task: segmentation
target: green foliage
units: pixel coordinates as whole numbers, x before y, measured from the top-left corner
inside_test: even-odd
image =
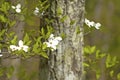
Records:
[[[5,2],[1,5],[0,10],[0,11],[5,12],[3,13],[7,14],[9,9],[10,9],[10,4],[7,2]]]
[[[106,68],[109,68],[114,66],[118,63],[117,58],[116,56],[112,56],[108,54],[106,60]]]
[[[3,0],[1,0],[0,3],[0,36],[0,49],[4,49],[2,48],[9,49],[7,50],[10,56],[10,57],[15,55],[23,59],[35,56],[35,55],[39,55],[43,57],[48,59],[49,58],[47,54],[48,50],[50,50],[44,42],[48,39],[51,33],[53,33],[53,29],[51,25],[51,23],[54,21],[51,19],[45,18],[46,25],[38,30],[36,31],[35,29],[33,30],[28,29],[27,31],[23,30],[24,33],[23,38],[23,44],[29,46],[28,52],[22,51],[24,50],[19,50],[13,51],[10,49],[10,45],[14,45],[19,46],[18,41],[19,41],[18,37],[14,31],[13,30],[18,24],[19,20],[20,22],[22,21],[29,26],[36,26],[36,22],[34,21],[36,18],[36,17],[40,18],[47,14],[46,11],[49,7],[49,5],[48,0],[43,0],[45,1],[38,0],[38,2],[34,4],[34,2],[35,1],[29,1],[26,0],[25,5],[22,5],[21,8],[22,11],[19,14],[14,11],[16,10],[12,10],[11,6],[13,5],[15,5],[7,1]],[[9,66],[11,67],[0,68],[0,77],[6,75],[9,80],[12,76],[14,71],[14,67],[13,66]],[[19,78],[22,80],[34,80],[33,76],[34,77],[36,76],[36,72],[34,72],[28,75],[25,70],[21,69],[21,70],[18,74]],[[39,15],[37,16],[33,15],[33,12],[36,7],[40,8],[39,9]],[[33,4],[32,7],[30,3],[31,3]],[[5,42],[3,43],[1,43],[1,42]],[[14,3],[16,4],[18,3]],[[11,18],[12,16],[12,20]]]
[[[112,56],[109,54],[99,52],[101,51],[95,48],[97,47],[93,46],[85,46],[84,49],[84,61],[83,65],[85,68],[86,75],[91,75],[88,73],[92,72],[95,73],[96,79],[97,80],[99,80],[101,75],[102,75],[102,67],[101,69],[100,65],[101,67],[100,62],[104,60],[104,63],[102,63],[102,66],[105,67],[104,73],[106,74],[106,78],[110,79],[108,78],[111,77],[112,79],[117,77],[118,79],[119,73],[116,77],[115,74],[116,71],[114,69],[114,68],[118,63],[117,57],[116,56]],[[93,75],[95,74],[90,74]]]
[[[15,32],[9,32],[8,34],[8,30],[16,25],[17,20],[24,21],[28,24],[32,24],[30,23],[33,22],[32,18],[36,16],[35,15],[33,17],[33,12],[30,11],[36,8],[34,7],[38,7],[39,9],[39,14],[41,14],[37,16],[37,17],[41,18],[49,7],[49,5],[48,0],[41,1],[41,0],[34,4],[34,3],[32,1],[28,1],[26,0],[25,5],[26,3],[25,8],[22,4],[22,10],[20,14],[18,14],[15,12],[14,11],[16,10],[12,10],[11,7],[13,4],[6,1],[1,1],[2,3],[2,5],[0,5],[0,12],[2,12],[2,14],[0,14],[0,23],[4,24],[3,25],[3,26],[0,31],[0,41],[6,41],[4,45],[0,43],[0,48],[5,45],[6,46],[8,50],[10,50],[9,46],[12,45],[18,45],[18,37]],[[22,50],[18,51],[19,50],[12,52],[12,54],[23,57],[27,58],[32,56],[35,55],[40,55],[46,58],[48,58],[48,56],[46,52],[48,51],[46,50],[50,50],[46,47],[48,46],[42,43],[48,39],[50,35],[53,31],[52,27],[49,24],[54,21],[52,20],[50,20],[46,18],[45,20],[47,24],[46,27],[42,27],[39,31],[36,32],[36,31],[32,32],[33,34],[30,33],[29,34],[30,30],[29,30],[24,34],[23,39],[24,45],[30,46],[29,47],[29,49],[27,53],[26,53],[23,51]],[[10,15],[14,16],[12,17],[17,17],[18,19],[19,20],[15,19],[12,21],[9,16]],[[30,6],[30,9],[26,8],[31,3],[35,5],[34,6]],[[34,33],[35,32],[39,35],[33,36],[33,35]],[[15,13],[15,15],[12,15],[9,11],[13,13]],[[6,37],[5,40],[4,39],[3,37]],[[32,17],[31,15],[32,13]],[[24,18],[26,19],[23,19]],[[27,21],[28,20],[30,21]]]
[[[6,30],[4,29],[5,30],[0,30],[0,42],[2,40]]]
[[[24,44],[28,45],[29,47],[32,41],[30,39],[28,34],[26,33],[23,40],[24,42]]]
[[[17,36],[14,36],[10,43],[14,45],[16,45],[17,41]]]
[[[87,46],[85,47],[84,48],[84,53],[87,54],[93,54],[95,52],[96,48],[95,46],[90,47],[92,46]]]
[[[10,79],[11,78],[14,71],[14,67],[12,66],[9,67],[5,69],[7,69],[7,73],[6,74],[8,79]]]
[[[120,73],[117,74],[117,79],[120,80]]]
[[[0,21],[5,23],[6,22],[9,20],[3,15],[0,15]]]

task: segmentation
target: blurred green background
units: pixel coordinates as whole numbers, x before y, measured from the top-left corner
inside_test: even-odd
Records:
[[[120,57],[120,35],[119,37],[120,31],[120,0],[86,0],[86,10],[85,17],[92,21],[99,22],[102,24],[101,30],[97,30],[93,31],[86,35],[85,36],[85,44],[95,45],[104,52],[111,53],[109,54],[116,55],[119,59]],[[85,32],[86,34],[86,31]]]
[[[103,52],[107,54],[109,54],[113,56],[117,56],[119,63],[113,68],[109,70],[115,69],[116,73],[120,73],[120,66],[119,68],[120,64],[120,35],[119,37],[120,33],[120,0],[86,0],[86,5],[85,3],[86,9],[85,17],[89,19],[91,21],[93,21],[101,23],[102,25],[100,30],[96,30],[92,31],[88,34],[84,36],[85,40],[85,45],[89,45],[93,46],[94,45]],[[98,80],[115,80],[117,79],[106,78],[106,75],[107,71],[103,64],[105,60],[100,61],[101,65],[100,67],[102,72],[102,77]],[[94,76],[93,77],[94,73],[90,71],[92,70],[89,70],[88,75],[86,80],[96,80]],[[89,32],[85,30],[85,33]]]

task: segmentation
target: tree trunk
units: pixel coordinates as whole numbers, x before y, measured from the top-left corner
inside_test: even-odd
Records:
[[[82,58],[83,50],[83,31],[84,15],[85,7],[84,9],[85,4],[85,0],[50,0],[51,5],[50,6],[51,10],[50,14],[50,18],[54,18],[55,20],[52,25],[54,28],[56,32],[55,33],[57,36],[61,34],[65,34],[65,38],[63,40],[59,45],[56,51],[50,53],[49,58],[51,59],[48,61],[49,71],[48,80],[82,80],[83,68],[82,64],[83,62],[83,56]],[[58,16],[59,9],[61,9],[60,15]],[[64,19],[63,17],[64,15]]]

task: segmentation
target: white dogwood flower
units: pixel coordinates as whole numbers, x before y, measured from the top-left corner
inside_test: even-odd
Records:
[[[15,6],[12,6],[13,10],[14,8],[16,12],[19,13],[21,12],[21,4],[20,3]]]
[[[28,52],[28,48],[30,48],[26,45],[24,45],[22,40],[19,40],[18,45],[19,46],[14,45],[10,45],[10,49],[13,51],[19,50],[17,51],[22,50],[24,50],[22,51]]]
[[[17,46],[13,45],[10,45],[10,49],[13,51],[17,50]]]
[[[96,29],[100,29],[101,24],[100,23],[96,23],[95,26]]]
[[[53,51],[57,49],[57,46],[62,39],[61,37],[54,37],[54,35],[52,33],[48,39],[48,42],[43,42],[48,46],[46,47],[53,48],[51,50]]]
[[[39,13],[39,9],[40,8],[36,7],[33,13],[36,15],[40,14]]]
[[[21,39],[18,44],[21,51],[22,48],[26,53],[28,50],[28,46],[24,45],[23,46],[23,41]]]
[[[92,21],[89,21],[86,17],[85,20],[85,24],[89,26],[90,27],[95,27],[96,29],[100,29],[101,24],[100,23],[96,23]]]

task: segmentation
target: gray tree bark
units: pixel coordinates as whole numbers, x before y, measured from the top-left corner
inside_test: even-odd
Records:
[[[50,60],[48,61],[49,71],[48,79],[46,80],[82,80],[83,70],[83,65],[82,67],[83,59],[82,55],[83,53],[83,26],[84,20],[85,4],[85,0],[50,0],[51,3],[50,8],[51,6],[50,18],[54,18],[55,20],[52,25],[54,28],[55,29],[55,33],[57,36],[61,34],[65,34],[65,38],[63,40],[59,45],[56,51],[50,53]],[[57,13],[58,8],[60,8],[62,12],[61,11],[61,16],[58,16],[58,11]],[[62,18],[63,20],[62,16],[66,17],[65,20],[61,21]],[[72,24],[70,23],[75,22]]]

